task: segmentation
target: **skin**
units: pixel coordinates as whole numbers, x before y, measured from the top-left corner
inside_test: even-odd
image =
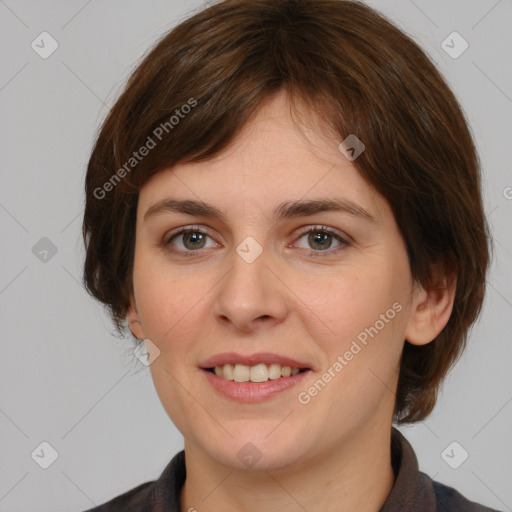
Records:
[[[400,356],[405,339],[419,346],[431,342],[447,323],[452,310],[455,287],[454,278],[436,271],[436,289],[426,290],[412,282],[406,248],[388,203],[361,178],[354,164],[340,153],[337,138],[325,135],[305,109],[301,126],[292,120],[287,96],[282,91],[267,100],[226,151],[212,160],[178,165],[155,174],[140,191],[137,215],[134,269],[134,292],[128,318],[132,333],[139,339],[150,339],[161,351],[150,367],[157,393],[169,417],[184,436],[187,478],[181,493],[181,510],[278,511],[317,510],[378,511],[391,491],[394,482],[389,443]],[[197,365],[214,354],[228,351],[245,353],[274,352],[308,362],[313,371],[300,385],[260,403],[242,404],[216,393]],[[273,222],[271,214],[279,202],[315,198],[345,198],[356,203],[377,218],[375,224],[342,212],[323,212],[304,217]],[[307,405],[299,402],[297,394],[308,389],[347,350],[360,332],[371,326],[397,302],[403,307]],[[166,197],[208,201],[225,214],[224,221],[165,211],[142,219],[151,206]],[[249,265],[234,249],[251,235],[264,251]],[[202,244],[182,234],[165,244],[175,228],[198,225],[209,232]],[[345,246],[334,237],[317,242],[302,229],[327,226],[351,243]],[[263,457],[249,469],[236,456],[248,441],[255,445]],[[198,243],[201,248],[189,258],[170,251],[192,252]],[[317,256],[309,256],[311,250],[322,252]]]

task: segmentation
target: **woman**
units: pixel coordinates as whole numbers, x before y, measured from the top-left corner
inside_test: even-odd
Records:
[[[93,510],[158,511],[226,510],[491,511],[420,472],[412,447],[393,425],[423,421],[433,409],[439,386],[464,346],[468,331],[481,309],[489,260],[489,234],[482,205],[478,159],[470,132],[455,96],[421,49],[392,24],[363,3],[341,0],[224,0],[187,19],[165,36],[136,69],[101,129],[88,166],[83,234],[87,250],[83,280],[91,294],[107,306],[120,333],[127,329],[141,342],[138,354],[150,368],[157,392],[169,417],[184,436],[185,450],[176,455],[156,482],[147,482]]]

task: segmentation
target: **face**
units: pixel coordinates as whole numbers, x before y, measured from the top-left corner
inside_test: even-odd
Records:
[[[140,191],[137,214],[134,268],[134,294],[129,319],[132,332],[140,339],[148,339],[161,351],[150,367],[156,390],[167,413],[186,440],[213,460],[234,468],[245,467],[237,453],[250,441],[262,455],[258,468],[281,468],[335,451],[359,433],[391,425],[400,356],[414,304],[414,292],[405,245],[387,202],[360,177],[356,168],[338,149],[339,142],[314,129],[312,123],[299,127],[290,116],[286,95],[280,93],[267,102],[231,146],[212,161],[179,165],[154,175]],[[200,368],[207,359],[229,351],[245,356],[264,352],[297,360],[310,370],[293,377],[293,385],[269,396],[252,395],[253,401],[228,397],[211,382],[220,378]],[[351,202],[369,215],[356,215],[353,210],[302,211],[301,215],[274,216],[280,203],[326,200]],[[206,202],[218,209],[222,217],[212,217],[203,212],[185,213],[161,206],[168,199]],[[192,228],[190,233],[176,234],[180,228]]]

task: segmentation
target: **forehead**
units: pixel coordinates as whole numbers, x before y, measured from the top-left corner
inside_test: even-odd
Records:
[[[255,117],[246,123],[241,131],[226,149],[213,158],[206,161],[179,164],[155,174],[141,189],[139,200],[140,209],[144,215],[156,202],[169,198],[202,201],[215,205],[218,210],[238,215],[251,209],[260,210],[275,210],[277,206],[285,201],[297,201],[317,198],[344,199],[360,206],[376,217],[382,216],[383,199],[363,180],[353,162],[349,161],[338,149],[340,141],[334,134],[328,134],[317,118],[306,110],[298,111],[292,119],[288,98],[283,94],[278,94],[263,104]]]

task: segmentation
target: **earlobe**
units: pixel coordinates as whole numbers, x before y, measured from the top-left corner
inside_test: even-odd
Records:
[[[129,328],[132,333],[136,338],[140,340],[144,339],[144,335],[142,329],[142,328],[137,309],[133,295],[130,298],[130,307],[127,313],[127,319]]]
[[[413,293],[414,299],[413,298],[411,313],[407,325],[405,333],[405,339],[410,343],[416,345],[426,345],[435,339],[444,328],[448,322],[453,309],[456,287],[456,275],[454,271],[447,273],[443,266],[442,269],[438,265],[435,272],[432,276],[431,284],[426,290],[418,284]]]

